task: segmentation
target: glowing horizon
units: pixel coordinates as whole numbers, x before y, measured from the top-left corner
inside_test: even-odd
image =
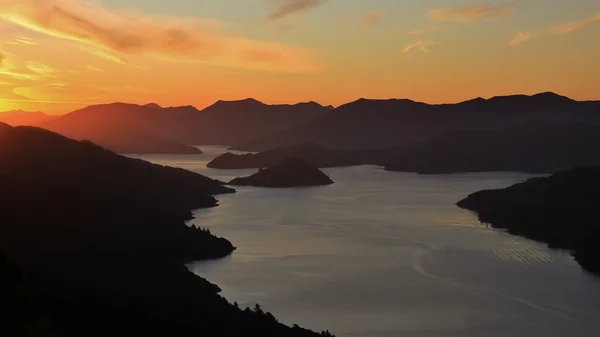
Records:
[[[550,91],[579,100],[600,99],[600,66],[600,45],[593,42],[600,37],[600,4],[593,0],[581,0],[575,4],[557,0],[475,1],[454,0],[412,1],[376,0],[366,2],[329,0],[175,0],[168,2],[137,0],[0,0],[0,111],[19,109],[61,114],[92,104],[126,102],[139,104],[156,103],[165,106],[193,105],[201,109],[219,100],[233,100],[251,97],[269,104],[311,101],[336,106],[361,98],[406,98],[429,103],[452,103],[474,98],[513,94],[531,94]]]

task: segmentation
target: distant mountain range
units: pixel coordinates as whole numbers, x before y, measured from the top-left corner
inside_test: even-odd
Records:
[[[283,130],[294,125],[305,123],[332,109],[312,102],[289,105],[268,105],[252,99],[236,101],[219,101],[205,109],[199,110],[192,106],[171,107],[165,108],[153,103],[142,106],[133,104],[117,103],[90,106],[64,115],[51,118],[41,118],[41,113],[18,112],[19,122],[15,113],[7,113],[6,123],[13,125],[35,125],[56,132],[77,140],[88,140],[120,153],[162,153],[193,154],[202,153],[197,148],[189,145],[231,145],[244,142]]]
[[[600,125],[600,101],[578,101],[552,93],[543,93],[530,96],[522,95],[495,97],[488,99],[479,98],[455,104],[432,105],[404,99],[376,100],[362,99],[335,108],[311,102],[292,105],[268,105],[253,99],[234,101],[219,101],[201,111],[192,106],[164,107],[151,103],[143,106],[132,104],[118,103],[91,106],[56,118],[42,120],[33,124],[79,140],[87,139],[120,153],[164,153],[195,154],[201,151],[192,145],[225,145],[237,150],[258,152],[277,148],[309,144],[333,150],[365,151],[399,149],[417,149],[458,133],[481,131],[496,134],[501,130],[533,121],[543,123]]]
[[[42,112],[31,112],[20,110],[14,110],[10,111],[0,112],[0,122],[2,122],[13,126],[34,125],[40,123],[45,120],[53,118],[55,116],[48,115]]]
[[[433,139],[449,131],[471,129],[495,129],[534,120],[562,123],[582,122],[592,124],[600,124],[600,101],[577,101],[552,93],[542,93],[531,96],[519,95],[496,97],[489,99],[479,98],[455,104],[430,105],[405,99],[377,100],[362,99],[339,107],[309,122],[256,140],[235,145],[231,149],[247,151],[262,151],[284,146],[306,143],[310,143],[335,149],[365,150],[370,149],[383,149],[419,143]]]
[[[314,102],[300,103],[293,105],[268,105],[253,99],[248,99],[237,101],[219,101],[203,110],[199,110],[191,106],[166,108],[162,109],[170,116],[172,123],[168,128],[164,125],[159,125],[154,129],[165,137],[183,142],[187,144],[202,145],[232,145],[246,142],[285,130],[291,127],[309,122],[331,111],[333,107],[320,105]]]

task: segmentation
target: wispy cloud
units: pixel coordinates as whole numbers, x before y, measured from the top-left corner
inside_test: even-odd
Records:
[[[14,40],[22,44],[31,45],[36,45],[36,42],[32,39],[26,37],[20,36],[22,37],[18,37]]]
[[[423,52],[428,53],[429,51],[429,47],[435,44],[434,41],[428,40],[421,40],[409,45],[404,48],[404,53],[410,52],[412,50],[416,48],[417,48]]]
[[[530,40],[538,37],[551,36],[556,36],[567,35],[588,27],[592,25],[600,23],[600,12],[594,16],[580,20],[577,20],[560,24],[556,26],[548,28],[535,32],[521,32],[516,35],[509,43],[510,46],[521,46],[526,42]]]
[[[535,34],[530,32],[519,32],[509,43],[510,46],[519,46],[523,44],[531,39],[535,37]]]
[[[40,77],[34,75],[20,72],[16,71],[6,70],[0,70],[0,76],[6,76],[14,79],[21,80],[38,80],[39,78]]]
[[[88,101],[68,101],[50,100],[32,99],[13,92],[13,94],[12,92],[13,97],[20,97],[18,98],[7,98],[2,96],[4,95],[0,95],[0,101],[7,102],[11,102],[34,103],[41,103],[64,104],[90,104],[90,102]]]
[[[555,27],[554,32],[559,35],[563,35],[572,33],[576,31],[600,22],[600,13],[595,15],[595,16],[581,20],[568,22]]]
[[[33,40],[29,38],[21,36],[18,37],[11,40],[6,41],[7,44],[14,45],[36,45],[36,42]]]
[[[277,20],[295,14],[308,11],[317,8],[323,4],[328,0],[281,0],[282,2],[279,6],[272,11],[268,16],[269,20]]]
[[[36,80],[40,77],[36,74],[34,74],[27,71],[22,71],[22,69],[18,69],[5,53],[0,52],[0,77],[8,77],[12,79],[19,80]]]
[[[97,90],[104,92],[116,92],[121,93],[125,92],[130,93],[150,93],[150,91],[144,88],[136,86],[124,85],[122,86],[101,86],[93,87]]]
[[[37,74],[44,76],[50,76],[59,72],[55,69],[45,64],[30,61],[25,63],[25,67],[31,71]]]
[[[17,81],[17,83],[21,83],[24,81],[36,81],[40,83],[43,83],[47,81],[56,81],[56,78],[61,77],[61,71],[41,62],[30,61],[26,61],[16,54],[8,52],[0,52],[0,78],[10,78]]]
[[[97,72],[104,72],[104,70],[100,68],[96,67],[92,65],[86,65],[86,69]]]
[[[17,92],[17,88],[13,88],[8,90],[0,93],[0,101],[7,102],[31,102],[32,100],[31,98],[23,95]]]
[[[82,47],[81,49],[93,55],[112,62],[123,65],[127,65],[128,61],[121,57],[116,55],[113,53],[108,51],[93,47],[89,47],[85,46],[87,47]]]
[[[56,81],[58,82],[50,82],[45,84],[56,89],[61,89],[66,88],[69,84],[66,82]]]
[[[158,17],[118,11],[87,0],[1,0],[0,5],[0,18],[34,31],[58,38],[80,42],[94,47],[98,50],[107,50],[128,55],[148,55],[175,61],[201,62],[226,66],[277,72],[306,72],[321,69],[314,59],[313,51],[270,42],[266,42],[242,38],[225,34],[216,29],[214,24],[209,24],[198,19],[177,17]],[[306,9],[319,5],[322,1],[296,1],[276,12],[275,17],[281,17],[295,11]],[[256,50],[272,55],[268,60],[246,57]],[[113,58],[116,63],[120,60]]]
[[[362,19],[362,21],[366,24],[374,25],[375,24],[379,23],[386,13],[385,11],[374,11],[363,14]]]
[[[483,4],[450,8],[440,8],[429,11],[428,16],[431,20],[443,22],[459,22],[464,23],[482,20],[492,19],[504,17],[513,14],[515,10],[515,6],[514,2],[507,2],[509,3],[497,4]]]

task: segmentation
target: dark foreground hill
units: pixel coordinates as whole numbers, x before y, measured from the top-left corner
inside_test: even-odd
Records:
[[[1,135],[6,131],[11,129],[11,126],[4,123],[0,122],[0,135]]]
[[[498,129],[453,131],[426,142],[395,151],[394,156],[385,166],[385,170],[394,171],[414,172],[430,174],[495,171],[506,171],[536,173],[552,173],[577,167],[600,165],[600,127],[581,123],[569,124],[559,124],[535,121]]]
[[[283,131],[234,146],[232,150],[251,151],[256,152],[303,143],[312,143],[332,149],[361,150],[386,149],[426,142],[454,130],[470,130],[503,128],[533,120],[538,120],[556,123],[575,123],[600,124],[600,102],[588,101],[577,101],[552,93],[543,93],[531,96],[519,95],[496,97],[488,99],[480,98],[454,104],[431,105],[406,99],[377,100],[363,99],[343,105],[304,124],[294,126]]]
[[[600,274],[600,209],[598,205],[600,198],[600,167],[592,167],[560,172],[546,178],[534,178],[501,190],[492,190],[477,192],[458,202],[458,206],[478,213],[480,220],[495,227],[507,229],[511,233],[548,243],[550,247],[570,250],[583,268],[596,274]]]
[[[231,185],[244,186],[269,187],[273,188],[286,187],[295,187],[318,186],[333,184],[333,181],[325,174],[318,169],[301,159],[295,158],[290,158],[264,169],[260,168],[258,172],[248,177],[234,179],[228,183]]]
[[[0,136],[0,247],[8,256],[10,263],[0,257],[0,336],[134,336],[141,335],[164,336],[314,336],[318,334],[299,328],[290,328],[278,323],[272,315],[265,313],[258,307],[253,310],[241,310],[218,295],[219,287],[191,273],[181,264],[188,261],[222,257],[232,253],[235,248],[226,239],[215,237],[208,231],[185,226],[184,220],[190,218],[192,209],[217,205],[213,194],[234,192],[220,182],[183,170],[159,166],[142,161],[122,157],[88,142],[78,142],[41,129],[26,127],[7,129]]]

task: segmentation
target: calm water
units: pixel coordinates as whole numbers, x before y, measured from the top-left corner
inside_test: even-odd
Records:
[[[502,187],[526,179],[527,175],[498,173],[433,176],[385,172],[375,167],[362,167],[325,169],[337,184],[325,187],[298,189],[282,189],[240,188],[236,194],[219,196],[220,207],[197,211],[193,223],[231,240],[238,249],[231,257],[222,260],[189,264],[190,270],[219,285],[228,300],[247,306],[257,303],[287,324],[296,323],[315,330],[328,329],[340,337],[435,336],[598,336],[600,329],[600,280],[585,274],[568,254],[547,250],[544,245],[500,232],[479,224],[475,216],[454,206],[456,201],[477,190]],[[206,162],[225,149],[202,147],[206,154],[197,156],[146,156],[140,157],[153,162],[181,167],[219,179],[225,180],[254,171],[223,171],[206,169]]]

